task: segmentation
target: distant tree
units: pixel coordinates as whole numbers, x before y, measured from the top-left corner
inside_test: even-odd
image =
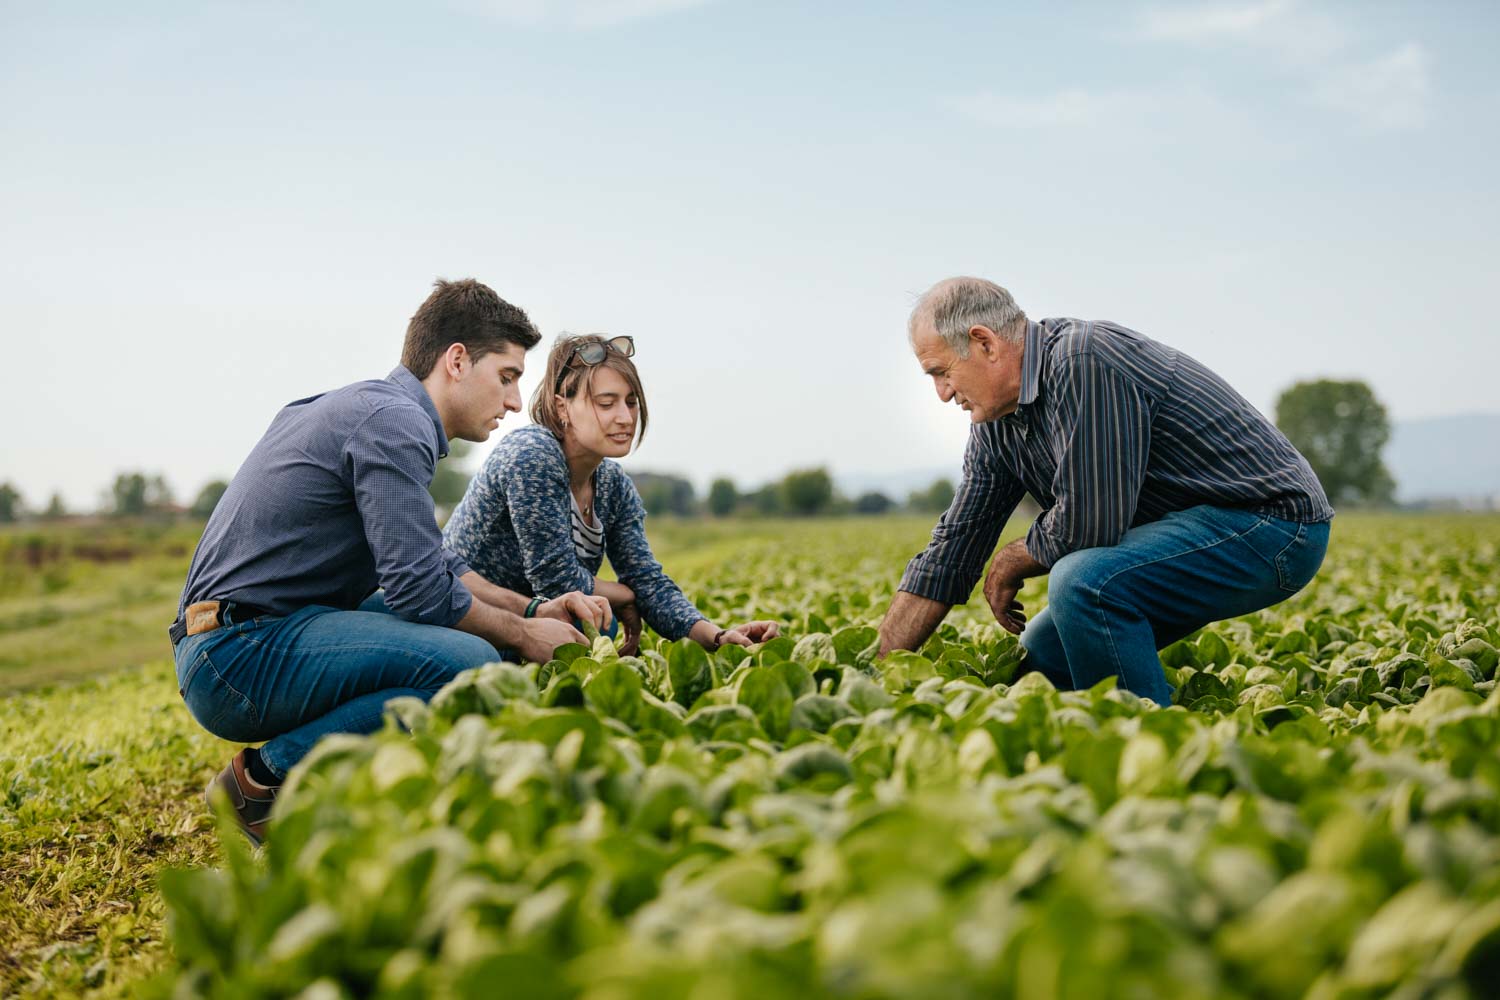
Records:
[[[672,514],[678,516],[690,516],[695,513],[696,495],[694,488],[689,480],[675,475],[642,471],[630,473],[630,477],[638,492],[647,511],[653,514]]]
[[[940,478],[932,483],[927,489],[911,492],[908,501],[908,506],[917,511],[935,513],[944,512],[951,504],[955,495],[955,490],[951,480]]]
[[[745,496],[755,513],[765,516],[774,516],[782,513],[785,509],[782,496],[781,483],[777,482],[772,482]]]
[[[22,498],[20,493],[10,482],[0,483],[0,523],[12,523],[19,519],[22,508]]]
[[[894,506],[894,502],[886,494],[876,491],[871,491],[861,495],[854,501],[854,508],[857,513],[864,514],[883,514],[887,512]]]
[[[112,496],[111,513],[117,516],[141,516],[147,511],[147,481],[145,476],[137,471],[117,474],[112,487]]]
[[[828,508],[833,498],[833,486],[831,476],[825,468],[790,471],[782,481],[781,486],[782,498],[789,513],[806,516],[821,513]]]
[[[718,478],[711,483],[707,497],[707,506],[710,513],[716,517],[725,517],[733,512],[739,500],[739,496],[733,481],[727,478]]]
[[[62,495],[58,492],[54,492],[51,496],[49,502],[42,515],[45,520],[57,520],[66,516],[67,512]]]
[[[1294,446],[1307,458],[1332,503],[1379,505],[1390,503],[1396,486],[1380,455],[1391,434],[1387,412],[1366,382],[1325,380],[1299,382],[1282,393],[1275,406],[1275,422]]]
[[[208,483],[201,489],[190,508],[190,514],[195,517],[205,519],[210,516],[227,489],[228,483],[221,480],[215,480]]]
[[[164,513],[169,512],[175,507],[175,498],[173,492],[162,474],[155,474],[147,479],[146,484],[145,501],[146,511],[154,513]]]
[[[472,444],[462,439],[455,439],[449,443],[449,454],[438,462],[428,490],[437,506],[448,512],[462,499],[472,475],[466,463],[472,452]]]

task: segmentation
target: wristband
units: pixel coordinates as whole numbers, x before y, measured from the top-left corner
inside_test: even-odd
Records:
[[[715,636],[713,640],[714,649],[716,650],[722,647],[722,642],[723,638],[730,629],[721,629]]]
[[[527,619],[533,618],[538,608],[543,602],[542,597],[533,597],[527,606],[524,613],[523,617]]]

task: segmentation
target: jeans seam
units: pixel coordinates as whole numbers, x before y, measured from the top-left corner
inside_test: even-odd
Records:
[[[1177,558],[1205,550],[1242,536],[1244,532],[1232,531],[1231,533],[1209,542],[1186,549],[1133,564],[1127,567],[1123,567],[1112,573],[1095,588],[1096,594],[1102,597],[1102,590],[1117,577],[1127,572],[1164,561]]]
[[[1096,608],[1101,617],[1104,617],[1103,602],[1103,589],[1119,576],[1128,571],[1197,552],[1217,546],[1242,535],[1238,530],[1230,533],[1214,540],[1197,546],[1141,562],[1119,569],[1112,573],[1096,587],[1089,588],[1096,603]],[[1109,644],[1114,675],[1122,681],[1120,657],[1111,630],[1105,628],[1105,636]]]

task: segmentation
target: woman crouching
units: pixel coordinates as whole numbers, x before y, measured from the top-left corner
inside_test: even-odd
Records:
[[[648,417],[646,399],[635,364],[633,339],[625,336],[564,335],[552,346],[543,380],[529,404],[533,424],[506,435],[471,482],[444,530],[445,544],[463,558],[471,568],[495,584],[540,599],[577,590],[607,598],[624,632],[623,653],[638,651],[642,619],[667,640],[690,637],[710,650],[727,643],[746,646],[775,637],[779,630],[774,622],[756,621],[725,629],[706,619],[666,574],[651,552],[644,530],[645,511],[635,486],[614,459],[627,455],[645,434]],[[597,577],[606,554],[619,582]]]

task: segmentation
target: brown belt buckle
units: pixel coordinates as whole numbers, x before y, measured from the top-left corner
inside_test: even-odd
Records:
[[[221,602],[214,600],[195,603],[186,608],[185,613],[186,635],[191,636],[215,630],[220,627],[219,615],[221,606]]]

